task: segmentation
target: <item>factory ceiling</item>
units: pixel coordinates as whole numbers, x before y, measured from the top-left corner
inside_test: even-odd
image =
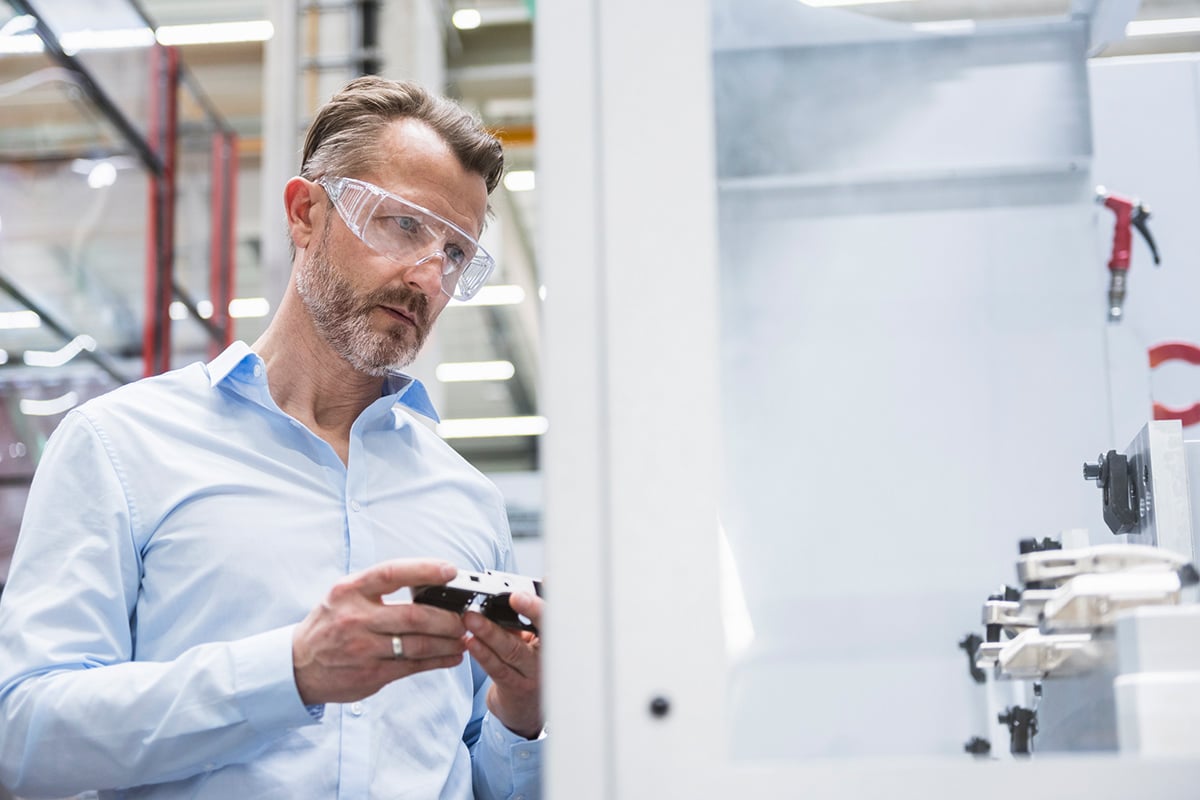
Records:
[[[43,55],[0,55],[0,151],[9,186],[0,195],[12,208],[15,186],[23,192],[17,209],[0,217],[0,273],[23,284],[29,291],[126,357],[139,336],[141,284],[121,275],[141,272],[141,250],[131,246],[142,223],[143,188],[112,186],[104,202],[82,187],[91,162],[79,159],[82,141],[98,156],[120,149],[120,137],[71,88],[29,79],[55,66]],[[500,279],[527,287],[522,305],[448,309],[441,324],[440,359],[452,363],[509,361],[514,375],[506,379],[446,383],[440,390],[443,416],[456,420],[537,415],[539,271],[536,256],[536,190],[527,184],[499,190],[493,204],[505,234],[504,254],[521,263],[520,278],[501,274]],[[510,171],[533,171],[535,142],[533,45],[534,5],[533,0],[481,0],[473,2],[433,1],[445,33],[447,89],[476,110],[505,140]],[[255,174],[261,150],[264,48],[261,42],[183,45],[183,57],[198,87],[240,137],[240,160],[245,174]],[[905,24],[927,25],[1065,16],[1083,0],[890,0],[874,3],[849,3],[845,0],[809,0],[809,5],[840,5],[842,10]],[[267,0],[139,0],[144,12],[158,27],[267,19]],[[537,436],[511,436],[456,440],[455,445],[484,469],[531,469],[537,466]],[[282,235],[282,225],[244,221],[258,214],[257,186],[244,185],[238,248],[239,294],[262,293],[256,262],[263,235]],[[1195,51],[1200,48],[1200,32],[1185,30],[1177,33],[1130,37],[1109,47],[1101,56]],[[1143,0],[1138,21],[1200,18],[1200,0]],[[7,350],[58,348],[63,342],[51,332],[4,332]],[[202,227],[208,213],[202,200],[183,191],[178,225]],[[205,342],[200,326],[181,321],[178,344],[202,351]],[[313,25],[324,9],[347,3],[301,2],[301,14]],[[266,322],[262,317],[240,319],[238,337],[252,340]],[[18,15],[19,0],[0,0],[0,25]],[[456,28],[454,14],[474,10],[476,27]],[[184,120],[203,117],[185,97]],[[202,295],[203,276],[188,278],[185,258],[184,275]],[[123,81],[137,80],[139,63],[134,62]],[[70,160],[51,168],[53,157],[69,154]],[[119,0],[88,1],[93,9]],[[0,312],[14,305],[0,296]],[[130,87],[135,98],[145,91]]]

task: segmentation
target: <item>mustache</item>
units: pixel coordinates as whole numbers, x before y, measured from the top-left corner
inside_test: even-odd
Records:
[[[429,299],[424,293],[406,286],[401,287],[380,289],[372,292],[363,298],[362,308],[367,309],[380,305],[402,309],[411,315],[423,327],[429,327]]]

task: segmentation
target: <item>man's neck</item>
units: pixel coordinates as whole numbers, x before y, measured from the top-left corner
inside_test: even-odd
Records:
[[[276,403],[286,413],[302,422],[341,452],[342,448],[332,440],[348,441],[350,427],[364,409],[380,397],[385,378],[360,373],[333,351],[312,325],[311,318],[298,307],[300,301],[289,293],[268,328],[252,346],[266,364],[269,391]]]

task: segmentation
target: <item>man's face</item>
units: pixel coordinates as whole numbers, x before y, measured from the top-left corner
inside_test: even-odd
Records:
[[[379,376],[412,363],[425,341],[434,322],[450,298],[441,290],[441,256],[420,265],[393,262],[363,243],[347,227],[330,204],[323,203],[314,217],[315,241],[305,252],[296,274],[296,287],[319,333],[339,356],[362,373]],[[447,145],[427,125],[409,119],[391,123],[380,145],[385,156],[384,166],[371,175],[337,176],[362,178],[438,214],[474,235],[481,233],[488,203],[484,177],[465,171]]]

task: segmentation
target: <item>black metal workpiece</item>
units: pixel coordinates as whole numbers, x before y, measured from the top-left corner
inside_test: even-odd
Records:
[[[1037,732],[1036,710],[1014,705],[998,715],[998,721],[1008,727],[1010,734],[1010,752],[1014,755],[1029,755],[1032,751],[1032,741]]]
[[[959,647],[967,653],[969,674],[976,683],[984,683],[986,680],[986,673],[976,665],[976,657],[979,646],[983,641],[977,634],[972,633],[957,643]]]

